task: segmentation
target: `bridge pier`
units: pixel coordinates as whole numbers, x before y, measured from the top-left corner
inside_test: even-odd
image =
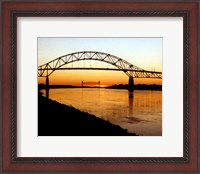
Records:
[[[134,89],[134,81],[133,77],[129,77],[128,85],[128,89],[129,91],[133,91]]]
[[[49,79],[47,75],[46,78],[46,98],[49,98]]]

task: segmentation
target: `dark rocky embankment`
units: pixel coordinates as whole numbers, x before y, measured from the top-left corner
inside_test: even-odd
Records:
[[[137,134],[132,133],[128,133],[127,130],[121,128],[120,126],[112,124],[95,116],[88,113],[82,112],[77,109],[74,108],[57,102],[46,98],[40,95],[38,97],[38,135],[41,136],[133,136]]]

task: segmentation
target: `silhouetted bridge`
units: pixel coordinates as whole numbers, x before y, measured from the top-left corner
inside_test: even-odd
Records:
[[[54,71],[59,70],[104,70],[119,71],[123,71],[129,78],[129,83],[128,81],[129,86],[129,90],[133,90],[134,86],[134,78],[157,78],[162,79],[162,72],[158,72],[145,70],[134,65],[116,56],[106,53],[94,51],[83,51],[81,52],[76,52],[68,54],[65,55],[57,58],[49,62],[38,67],[38,77],[46,77],[46,86],[48,89],[49,83],[49,77]],[[67,64],[80,61],[85,61],[83,60],[97,61],[104,62],[113,66],[113,68],[89,67],[65,67]]]

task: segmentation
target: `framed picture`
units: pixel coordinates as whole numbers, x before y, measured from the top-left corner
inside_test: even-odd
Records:
[[[198,23],[199,1],[176,1],[172,2],[158,1],[152,2],[144,1],[140,2],[134,1],[83,2],[29,1],[25,2],[11,1],[3,1],[2,6],[2,53],[2,121],[2,148],[3,172],[146,172],[199,172],[198,159],[198,127]]]

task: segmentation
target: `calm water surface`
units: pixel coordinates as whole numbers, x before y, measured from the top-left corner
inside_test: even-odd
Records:
[[[140,135],[150,135],[157,136],[162,135],[162,91],[138,90],[133,91],[135,92],[129,92],[128,90],[116,89],[90,88],[68,88],[66,89],[50,89],[49,94],[49,98],[57,101],[64,104],[70,105],[82,111],[87,112],[115,124],[119,125],[123,128],[127,129],[129,132],[133,132]],[[43,91],[44,95],[46,93]]]

